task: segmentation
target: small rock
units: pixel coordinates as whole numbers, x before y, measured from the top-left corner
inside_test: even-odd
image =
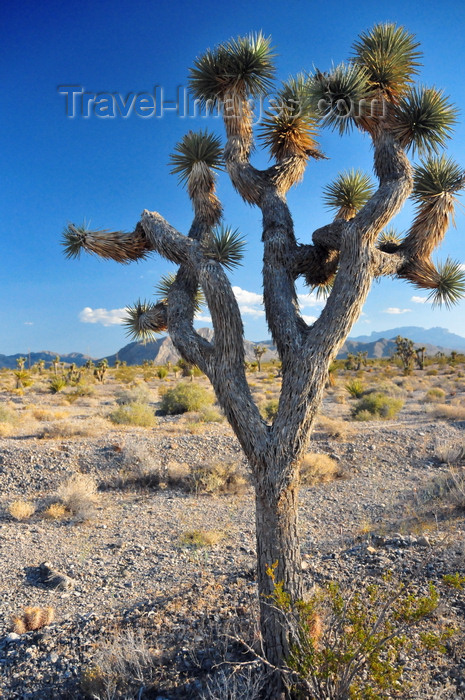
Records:
[[[14,632],[10,632],[6,637],[6,641],[9,643],[17,642],[21,641],[21,635],[18,634]]]
[[[417,544],[422,547],[428,547],[430,546],[430,542],[427,537],[423,535],[424,536],[420,536],[417,540]]]

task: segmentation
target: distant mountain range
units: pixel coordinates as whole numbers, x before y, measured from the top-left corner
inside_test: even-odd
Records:
[[[449,353],[453,350],[465,353],[465,338],[450,332],[446,329],[438,327],[427,329],[413,326],[395,328],[349,339],[345,343],[338,354],[338,358],[345,358],[348,353],[367,352],[370,358],[390,357],[395,350],[395,337],[399,335],[413,340],[415,344],[426,347],[427,354],[431,356],[439,352]],[[160,366],[168,362],[175,363],[179,357],[169,337],[164,336],[145,344],[138,342],[129,343],[112,356],[106,356],[111,366],[116,360],[125,361],[128,365],[141,364],[146,359]],[[22,356],[26,358],[26,366],[43,359],[48,367],[58,353],[48,351],[29,353],[0,356],[0,368],[16,369],[16,359]],[[266,361],[277,358],[276,348],[269,339],[258,343],[246,340],[244,342],[246,360],[251,361],[255,360],[254,348],[257,344],[268,348],[261,360]],[[99,360],[80,353],[71,353],[60,357],[61,361],[82,366],[88,359]],[[210,341],[213,337],[213,329],[203,328],[197,332]]]

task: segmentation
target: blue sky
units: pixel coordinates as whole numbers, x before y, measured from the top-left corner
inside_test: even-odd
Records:
[[[132,230],[143,209],[157,210],[180,231],[187,233],[192,215],[189,200],[169,171],[169,154],[188,129],[206,128],[208,121],[171,109],[149,118],[136,115],[134,108],[128,117],[101,118],[92,111],[86,119],[77,100],[75,118],[67,117],[63,86],[73,85],[86,92],[127,94],[163,92],[165,107],[173,106],[178,87],[182,96],[189,65],[208,47],[236,35],[261,30],[272,38],[276,53],[277,80],[283,80],[301,70],[324,69],[347,58],[356,35],[380,21],[390,21],[405,25],[420,40],[424,56],[420,83],[442,87],[462,112],[448,152],[465,167],[465,98],[463,92],[465,6],[455,1],[418,3],[327,0],[323,3],[298,0],[285,5],[274,0],[232,3],[101,0],[97,2],[4,2],[1,12],[2,75],[1,148],[3,183],[0,194],[0,299],[0,353],[7,354],[48,349],[62,354],[76,350],[97,357],[114,352],[128,342],[120,322],[123,308],[138,298],[150,298],[160,276],[173,268],[159,257],[125,266],[83,255],[80,260],[66,261],[60,246],[61,231],[68,222],[89,222],[91,227]],[[290,193],[289,200],[299,240],[308,241],[312,231],[332,218],[321,204],[321,189],[342,169],[361,168],[371,173],[372,165],[369,141],[359,133],[345,138],[323,131],[319,141],[329,160],[310,164],[303,182]],[[441,326],[465,336],[465,301],[451,311],[431,309],[425,294],[402,282],[387,280],[375,285],[352,336],[403,325]],[[268,336],[260,302],[261,280],[260,212],[243,204],[223,174],[218,184],[227,223],[239,228],[248,241],[245,264],[231,275],[243,313],[246,337],[257,341]],[[457,209],[456,222],[437,255],[442,259],[449,255],[465,263],[465,209]],[[303,313],[310,319],[320,309],[302,286]],[[409,226],[412,212],[408,205],[395,223],[401,231]],[[211,118],[207,126],[222,135],[221,121]],[[264,167],[268,160],[258,152],[254,163]]]

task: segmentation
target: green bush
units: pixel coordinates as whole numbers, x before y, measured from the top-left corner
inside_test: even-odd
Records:
[[[160,379],[165,379],[168,374],[168,370],[165,366],[161,366],[157,368],[156,373],[157,377]]]
[[[12,411],[5,407],[0,405],[0,422],[11,423],[15,422],[17,418],[16,414]]]
[[[132,402],[134,403],[125,404],[120,406],[108,416],[113,423],[118,424],[129,425],[143,427],[153,427],[156,423],[156,419],[153,411],[147,404]]]
[[[264,417],[265,418],[270,421],[274,420],[277,414],[278,410],[279,403],[278,399],[272,399],[264,403],[261,407],[261,412]]]
[[[386,419],[395,418],[403,406],[404,402],[400,399],[389,397],[380,392],[371,392],[362,397],[357,403],[352,412],[352,417],[357,420],[366,420],[366,418],[358,418],[358,414],[367,415],[363,412],[368,412],[373,418]]]
[[[360,380],[354,379],[346,384],[345,387],[346,389],[353,398],[360,398],[364,392],[364,388],[363,384]]]
[[[440,402],[444,400],[446,396],[446,392],[443,389],[435,387],[428,390],[424,398],[425,401],[430,402]]]
[[[162,398],[161,405],[161,411],[166,414],[173,415],[180,414],[191,411],[199,411],[212,404],[214,400],[212,395],[205,388],[194,383],[180,383],[175,387],[165,392]]]

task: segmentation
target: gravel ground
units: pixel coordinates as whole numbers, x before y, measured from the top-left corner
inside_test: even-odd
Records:
[[[256,589],[254,579],[255,534],[252,491],[219,497],[187,494],[177,489],[108,489],[114,473],[120,473],[125,453],[135,445],[163,469],[173,463],[194,466],[221,460],[246,468],[237,442],[225,424],[207,426],[198,434],[185,433],[179,419],[160,418],[157,428],[114,430],[95,438],[47,440],[25,435],[0,438],[0,560],[0,642],[1,686],[4,698],[85,698],[84,688],[96,689],[91,670],[115,655],[115,645],[144,648],[152,662],[150,676],[119,697],[137,697],[137,688],[146,685],[146,698],[201,698],[208,680],[221,673],[211,669],[222,660],[247,659],[237,644],[224,642],[224,631],[256,644]],[[337,579],[342,585],[379,580],[387,570],[415,581],[422,591],[431,580],[440,590],[444,600],[434,616],[435,625],[452,624],[458,631],[444,654],[419,655],[412,651],[405,659],[405,677],[413,682],[410,698],[465,698],[465,603],[463,590],[446,589],[441,580],[445,574],[465,574],[464,518],[449,505],[431,500],[433,481],[446,477],[449,467],[436,459],[438,444],[454,444],[463,440],[463,423],[432,422],[418,404],[412,404],[399,421],[360,423],[348,441],[329,440],[322,430],[316,432],[311,450],[330,454],[343,468],[346,478],[302,489],[300,507],[303,575],[308,586]],[[60,484],[75,471],[91,475],[103,486],[93,518],[83,524],[72,519],[45,520],[40,512],[19,523],[7,513],[13,500],[28,499],[38,507],[50,501]],[[47,627],[20,635],[12,633],[11,618],[29,606],[54,607],[56,620]],[[218,531],[222,538],[211,547],[195,548],[182,545],[183,535],[194,530]],[[71,578],[70,586],[60,590],[49,586],[41,574],[40,564],[45,561]],[[212,691],[204,697],[230,697]]]

